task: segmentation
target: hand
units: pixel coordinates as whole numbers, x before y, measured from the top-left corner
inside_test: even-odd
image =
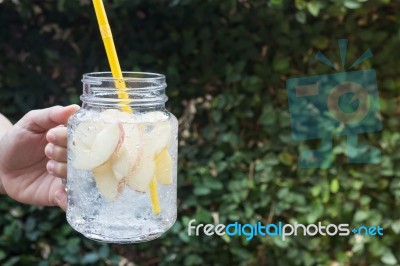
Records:
[[[7,132],[0,140],[0,176],[5,192],[12,198],[23,203],[46,206],[59,206],[65,210],[67,205],[66,194],[61,178],[66,178],[67,166],[66,168],[67,154],[67,130],[63,125],[66,123],[69,116],[80,108],[76,105],[73,105],[65,107],[57,106],[45,109],[31,111],[27,114],[12,127]]]

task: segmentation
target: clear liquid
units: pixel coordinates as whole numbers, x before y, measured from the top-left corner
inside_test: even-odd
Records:
[[[153,213],[151,204],[150,191],[140,192],[131,189],[127,184],[124,188],[122,193],[114,200],[110,201],[103,197],[96,186],[92,171],[74,169],[73,165],[74,153],[69,149],[68,151],[68,180],[67,185],[68,197],[67,220],[74,229],[89,238],[94,240],[115,243],[130,243],[148,241],[159,237],[173,225],[176,219],[177,213],[177,203],[176,186],[177,178],[176,174],[177,146],[177,121],[173,117],[172,126],[172,138],[168,149],[173,161],[173,180],[172,184],[165,185],[158,183],[157,186],[161,212],[157,214]],[[68,144],[70,149],[73,144],[75,121],[69,121],[73,123],[69,128]]]

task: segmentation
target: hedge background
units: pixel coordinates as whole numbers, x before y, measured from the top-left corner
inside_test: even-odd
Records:
[[[400,71],[398,67],[400,56],[400,2],[393,0],[295,0],[209,1],[201,0],[113,0],[105,3],[123,69],[165,73],[168,81],[169,108],[180,120],[179,193],[179,216],[174,228],[159,240],[135,245],[113,245],[101,244],[85,239],[71,229],[65,220],[65,214],[58,209],[25,206],[4,197],[0,197],[0,264],[5,265],[305,265],[400,265],[400,94]],[[0,111],[16,121],[29,110],[60,104],[78,103],[81,89],[80,77],[83,73],[109,69],[90,0],[56,1],[2,0],[0,7]],[[378,165],[349,165],[344,162],[344,138],[335,139],[335,162],[333,168],[303,170],[297,169],[298,151],[309,143],[292,142],[285,84],[287,78],[336,72],[313,58],[320,49],[339,67],[340,61],[337,43],[338,38],[349,38],[347,64],[351,63],[369,47],[375,55],[357,69],[376,69],[384,128],[381,132],[363,135],[364,140],[382,148],[382,162]],[[187,224],[190,219],[197,219],[196,223],[229,222],[237,220],[243,223],[265,222],[348,223],[353,226],[381,224],[384,228],[384,237],[290,237],[286,242],[274,237],[255,237],[250,242],[241,237],[188,237]]]

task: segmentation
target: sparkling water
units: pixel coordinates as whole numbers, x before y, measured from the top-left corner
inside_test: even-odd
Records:
[[[177,197],[176,193],[177,179],[177,122],[175,117],[167,115],[161,112],[156,112],[150,115],[139,116],[130,114],[125,116],[120,123],[133,123],[142,129],[143,134],[150,134],[159,123],[167,121],[171,124],[171,139],[168,147],[168,151],[172,158],[172,183],[165,185],[158,182],[157,187],[161,213],[154,214],[152,208],[149,188],[144,192],[136,191],[122,182],[122,191],[115,199],[111,201],[102,195],[97,186],[91,170],[82,170],[74,168],[73,163],[76,157],[73,150],[74,142],[74,137],[76,126],[83,121],[99,122],[98,113],[85,112],[70,119],[68,130],[68,179],[67,183],[68,197],[67,220],[74,229],[91,239],[101,241],[119,243],[128,243],[152,240],[160,236],[175,223],[177,212]],[[115,116],[112,121],[101,120],[107,123],[115,123]],[[124,132],[125,139],[130,137],[129,132]],[[152,160],[145,156],[144,160]]]

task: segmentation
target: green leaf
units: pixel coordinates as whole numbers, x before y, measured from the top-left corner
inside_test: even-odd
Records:
[[[391,225],[391,227],[395,234],[398,234],[396,235],[400,234],[400,220],[396,220],[398,221],[394,221]]]
[[[397,260],[393,253],[389,250],[388,251],[387,250],[381,258],[381,261],[386,264],[389,265],[396,265],[398,261]]]
[[[311,2],[307,4],[307,8],[310,13],[314,16],[318,16],[319,13],[321,8],[320,3],[316,2]]]
[[[315,185],[317,186],[312,187],[311,192],[311,194],[315,197],[317,197],[321,192],[322,187],[319,185]]]
[[[348,0],[344,1],[344,6],[347,8],[352,9],[356,9],[361,7],[361,3],[358,2],[354,0]]]
[[[211,191],[210,188],[202,186],[198,186],[194,188],[194,194],[200,196],[208,195]]]
[[[2,266],[12,266],[17,265],[17,264],[21,259],[21,257],[19,256],[14,256],[16,257],[12,257],[3,263],[2,262]]]
[[[104,259],[108,258],[110,251],[109,246],[105,244],[106,245],[102,245],[98,251],[99,256],[103,259]]]
[[[7,254],[2,250],[0,250],[0,260],[2,260],[7,257]]]
[[[299,12],[297,12],[295,16],[296,20],[300,23],[302,24],[306,23],[307,19],[306,13],[301,11]]]
[[[368,217],[368,212],[360,210],[359,210],[355,213],[354,218],[354,222],[360,222],[365,221]]]
[[[315,48],[320,49],[322,50],[327,48],[331,42],[331,39],[328,38],[324,36],[316,36],[318,37],[314,37],[311,41],[312,44]]]
[[[81,263],[84,264],[89,264],[97,262],[100,258],[98,254],[94,252],[89,253],[85,254],[81,260]]]
[[[279,160],[284,164],[290,166],[293,164],[293,158],[291,154],[287,152],[283,152],[279,154]]]
[[[201,257],[197,255],[192,254],[188,256],[185,260],[185,265],[197,265],[202,264],[204,263],[202,258]]]
[[[289,60],[286,58],[275,58],[272,65],[273,70],[279,72],[286,72],[289,68]]]
[[[339,182],[337,178],[336,178],[332,180],[330,184],[330,188],[331,192],[335,194],[336,193],[338,192],[339,188]]]

